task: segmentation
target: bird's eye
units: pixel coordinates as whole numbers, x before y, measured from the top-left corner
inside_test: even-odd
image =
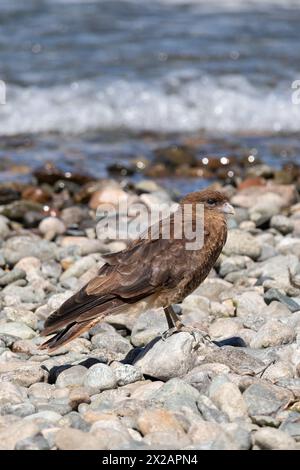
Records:
[[[214,199],[208,199],[207,202],[208,205],[213,206],[217,203],[216,202]]]

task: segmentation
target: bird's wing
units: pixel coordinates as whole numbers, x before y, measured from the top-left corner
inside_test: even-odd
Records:
[[[82,289],[68,300],[46,320],[42,335],[47,335],[55,332],[74,322],[78,323],[91,321],[97,317],[103,317],[112,313],[116,313],[126,305],[130,304],[156,293],[178,280],[179,270],[179,265],[176,261],[180,250],[184,249],[184,245],[181,240],[155,239],[157,240],[139,240],[132,244],[131,248],[122,252],[107,257],[107,263],[101,267],[97,276],[86,284]],[[185,267],[181,265],[183,271]]]

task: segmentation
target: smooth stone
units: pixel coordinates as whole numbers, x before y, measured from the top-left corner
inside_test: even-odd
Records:
[[[39,422],[47,421],[46,422],[54,423],[58,422],[61,418],[61,414],[51,410],[44,410],[33,414],[26,417],[25,420],[31,420]]]
[[[97,334],[92,337],[91,341],[93,352],[97,351],[97,356],[101,355],[102,357],[106,357],[108,361],[118,360],[122,360],[129,352],[132,348],[132,346],[128,340],[117,333],[102,332]]]
[[[222,411],[220,411],[210,398],[205,395],[201,395],[197,401],[197,405],[202,417],[206,421],[218,423],[222,423],[230,421],[229,420],[229,418],[227,414]]]
[[[75,387],[82,386],[83,384],[88,370],[83,366],[79,365],[77,365],[69,368],[61,372],[58,377],[56,382],[56,386],[59,388],[70,387]]]
[[[4,415],[5,414],[10,414],[23,418],[29,415],[32,415],[36,410],[34,405],[28,401],[26,401],[26,402],[18,404],[13,404],[7,403],[6,405],[0,406],[0,413]]]
[[[270,225],[273,229],[274,228],[280,232],[284,235],[288,235],[287,234],[292,232],[294,228],[294,226],[293,221],[289,218],[283,215],[278,214],[273,216],[270,221]]]
[[[15,446],[15,450],[49,450],[50,448],[48,441],[41,435],[37,435],[35,436],[23,439],[18,441]]]
[[[112,367],[117,380],[117,384],[118,386],[122,386],[142,380],[143,380],[143,375],[141,371],[136,367],[129,364],[126,364],[114,363],[110,366]]]
[[[237,348],[230,346],[224,346],[224,347],[216,349],[210,352],[205,358],[204,363],[208,364],[212,363],[216,363],[223,364],[229,367],[231,371],[237,374],[242,375],[256,375],[263,371],[266,367],[266,363],[261,360],[252,356],[247,352],[243,349]]]
[[[295,449],[295,445],[296,443],[294,439],[285,432],[281,430],[268,427],[259,429],[253,434],[254,444],[258,445],[261,449],[270,450],[282,450]]]
[[[258,242],[254,236],[247,232],[237,229],[236,229],[229,232],[226,244],[223,250],[227,256],[237,255],[242,256],[247,256],[255,260],[260,256],[261,252],[261,246]]]
[[[0,334],[2,334],[14,336],[17,338],[26,339],[30,339],[36,336],[36,333],[29,327],[23,323],[17,322],[7,322],[9,323],[0,324]]]
[[[14,265],[24,257],[32,256],[37,258],[42,261],[47,261],[55,258],[56,252],[56,246],[55,244],[39,238],[40,237],[23,235],[19,236],[12,237],[8,240],[6,242],[3,249],[3,253],[6,260],[9,265]]]
[[[25,439],[30,438],[34,436],[39,433],[39,429],[37,425],[33,422],[27,422],[20,419],[14,423],[5,427],[0,429],[0,450],[13,450],[18,442]]]
[[[291,392],[285,391],[281,388],[266,382],[267,383],[257,383],[249,386],[244,392],[243,397],[246,402],[248,409],[249,416],[266,415],[273,415],[281,409],[283,409],[289,402],[293,396]]]
[[[148,343],[168,329],[164,313],[162,309],[155,309],[153,310],[148,310],[140,315],[137,320],[133,327],[131,334],[131,341],[134,346],[138,347],[147,345]]]
[[[292,437],[298,442],[300,441],[300,419],[299,412],[292,412],[290,416],[285,420],[282,423],[279,428],[282,431],[289,434]]]
[[[175,450],[182,449],[189,445],[191,442],[187,435],[179,435],[175,434],[173,430],[168,432],[161,431],[151,432],[146,435],[143,440],[144,443],[149,446],[153,449],[159,449],[157,448],[166,449],[173,449]]]
[[[104,448],[98,438],[89,433],[81,431],[82,430],[71,428],[63,428],[56,433],[55,438],[55,444],[59,450],[100,450]]]
[[[24,388],[10,382],[3,381],[5,382],[0,382],[0,406],[7,404],[13,405],[18,404],[22,404],[27,398],[27,394],[25,389]]]
[[[237,386],[226,378],[226,376],[218,376],[214,378],[210,386],[209,392],[209,396],[219,409],[229,417],[230,421],[233,421],[239,419],[248,419],[247,407],[244,399],[242,394]]]
[[[96,264],[96,262],[95,258],[91,255],[78,259],[74,264],[73,264],[65,271],[63,273],[60,277],[60,281],[63,281],[71,277],[75,277],[77,278],[81,276],[82,275]]]
[[[288,296],[283,294],[277,289],[271,288],[265,293],[264,297],[265,303],[269,304],[273,301],[278,301],[287,306],[289,310],[293,313],[300,310],[300,303],[298,303],[292,299]]]
[[[197,405],[197,401],[200,395],[198,391],[193,387],[182,380],[178,378],[174,378],[169,380],[149,397],[150,402],[151,402],[172,411],[183,411],[189,409],[197,414],[199,413]]]
[[[176,435],[184,435],[184,430],[182,426],[175,416],[171,411],[157,408],[158,409],[152,409],[146,410],[138,416],[137,422],[138,426],[138,430],[144,435],[154,432],[172,432]]]
[[[38,228],[41,233],[45,236],[49,234],[53,235],[54,236],[63,234],[66,230],[65,224],[64,224],[62,220],[58,219],[57,217],[51,216],[52,217],[47,217],[43,219],[40,223]]]
[[[173,335],[164,340],[157,340],[154,344],[150,343],[134,362],[134,365],[138,367],[143,374],[157,379],[165,381],[171,378],[185,375],[190,370],[194,367],[197,359],[197,343],[192,335],[186,332],[182,332]]]
[[[250,347],[255,348],[265,348],[290,343],[294,340],[296,335],[294,330],[290,327],[284,324],[277,320],[273,319],[267,321],[259,330],[254,337],[250,343]]]
[[[105,390],[114,389],[117,385],[117,379],[115,374],[113,370],[108,366],[104,364],[96,364],[89,368],[84,379],[84,387],[90,390],[95,394]]]
[[[28,387],[34,383],[43,381],[45,376],[45,372],[40,366],[40,365],[33,362],[25,361],[9,361],[5,362],[0,362],[0,381],[9,381],[21,386]]]
[[[26,277],[26,273],[22,270],[15,267],[15,268],[10,271],[11,272],[6,272],[5,274],[0,277],[0,286],[2,287],[14,282],[20,279],[24,279]]]

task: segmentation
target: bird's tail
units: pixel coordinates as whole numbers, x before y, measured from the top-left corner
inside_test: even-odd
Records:
[[[89,320],[84,322],[78,323],[74,322],[69,324],[62,330],[57,333],[51,338],[38,347],[42,350],[46,349],[50,352],[54,351],[57,348],[66,344],[70,341],[74,339],[79,336],[90,328],[96,322]],[[47,335],[47,331],[45,329],[42,335]]]

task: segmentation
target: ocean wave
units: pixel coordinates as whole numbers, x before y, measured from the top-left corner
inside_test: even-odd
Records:
[[[107,83],[95,82],[83,82],[73,83],[69,86],[55,86],[51,88],[21,87],[8,87],[6,105],[0,105],[0,135],[13,135],[24,133],[54,132],[76,134],[94,130],[110,130],[125,129],[130,131],[185,132],[201,130],[223,133],[233,133],[243,131],[259,132],[300,131],[300,105],[292,104],[292,91],[291,84],[282,85],[272,90],[259,89],[240,76],[234,76],[216,80],[211,77],[193,78],[187,79],[182,76],[170,76],[162,82],[134,82],[118,80]]]

